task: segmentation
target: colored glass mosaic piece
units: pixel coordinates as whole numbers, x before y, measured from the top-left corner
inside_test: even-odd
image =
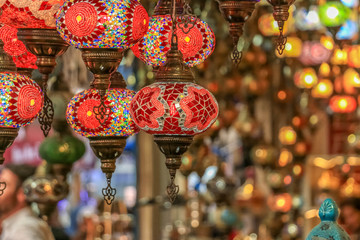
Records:
[[[139,43],[131,48],[135,55],[147,64],[153,66],[163,66],[166,61],[166,54],[170,49],[172,25],[171,15],[159,15],[151,17],[149,25],[149,30],[145,36],[141,39]],[[206,58],[210,56],[214,50],[215,46],[215,35],[207,23],[197,18],[195,26],[191,29],[189,33],[184,33],[179,27],[177,30],[179,49],[182,52],[184,63],[191,67],[198,65],[206,60]]]
[[[110,116],[102,126],[96,118],[94,111],[94,107],[100,105],[100,96],[97,89],[90,89],[82,92],[74,96],[70,102],[67,109],[67,120],[70,126],[79,134],[86,137],[103,136],[130,136],[136,133],[138,129],[135,125],[130,115],[130,103],[136,92],[126,89],[116,88],[112,88],[107,91],[105,102],[105,105],[110,107]]]
[[[216,119],[218,115],[218,105],[213,95],[204,88],[194,83],[170,83],[161,82],[155,83],[140,90],[135,96],[131,104],[131,114],[138,127],[151,134],[160,135],[195,135],[206,131]]]
[[[41,89],[36,82],[29,78],[25,76],[14,73],[6,72],[0,74],[0,99],[1,103],[0,108],[0,126],[5,127],[11,127],[18,128],[26,125],[32,122],[36,118],[42,107],[43,101],[43,95]]]
[[[136,44],[138,40],[144,36],[147,31],[149,22],[149,18],[147,13],[140,3],[134,0],[65,0],[64,4],[59,11],[56,22],[57,30],[65,41],[78,48],[118,48],[124,50]]]
[[[63,0],[0,0],[0,23],[6,24],[16,28],[46,28],[51,29],[56,27],[55,20],[55,15],[58,10],[63,3]]]

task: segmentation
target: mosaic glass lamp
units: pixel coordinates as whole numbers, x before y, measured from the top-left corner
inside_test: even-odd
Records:
[[[290,14],[289,13],[289,9],[291,5],[296,1],[294,0],[267,0],[273,7],[273,15],[278,24],[280,34],[277,41],[277,50],[280,55],[282,55],[283,51],[284,51],[287,40],[287,36],[286,38],[283,33],[284,24],[288,19]]]
[[[11,145],[16,137],[19,129],[21,127],[31,123],[37,116],[42,107],[43,101],[43,95],[40,87],[32,80],[26,76],[15,73],[16,68],[11,56],[7,55],[3,49],[3,44],[0,40],[0,95],[1,102],[0,107],[0,163],[3,163],[4,159],[3,155],[7,147]]]
[[[243,34],[243,28],[246,21],[250,18],[252,14],[255,9],[255,4],[260,0],[217,0],[221,12],[226,21],[229,23],[229,31],[233,41],[234,49],[232,55],[232,59],[235,64],[239,64],[243,54],[239,51],[237,46],[240,38]]]
[[[130,114],[130,103],[136,92],[126,89],[126,85],[121,74],[116,71],[111,77],[111,84],[109,89],[106,93],[104,102],[109,111],[109,116],[103,124],[99,122],[95,115],[94,107],[100,105],[101,97],[98,90],[94,88],[81,92],[73,97],[68,106],[66,115],[68,123],[75,132],[89,139],[92,148],[95,154],[101,161],[101,169],[106,175],[108,184],[107,188],[103,188],[103,193],[107,203],[111,204],[115,197],[116,189],[111,188],[111,178],[116,167],[115,163],[117,158],[121,155],[126,144],[126,138],[136,133],[138,129],[135,125]]]
[[[355,111],[357,106],[357,104],[356,100],[353,96],[347,95],[334,95],[334,96],[330,98],[330,100],[329,105],[332,111],[336,113],[350,113]]]
[[[339,211],[336,203],[332,199],[328,198],[322,204],[319,210],[319,216],[322,222],[314,228],[312,230],[308,236],[307,236],[306,240],[332,240],[336,239],[343,240],[350,240],[350,238],[343,228],[341,228],[337,221],[339,215]]]
[[[100,105],[96,107],[95,115],[100,123],[105,123],[109,117],[108,113],[110,109],[106,109],[105,96],[110,84],[110,75],[117,70],[123,57],[124,51],[134,45],[144,36],[147,31],[149,22],[147,12],[138,1],[132,0],[66,0],[58,13],[56,22],[57,28],[62,38],[70,44],[78,48],[82,51],[82,56],[85,63],[94,76],[93,86],[98,90],[101,97]]]
[[[4,49],[6,53],[13,57],[13,61],[14,61],[17,68],[17,72],[27,76],[31,78],[32,71],[38,67],[35,64],[37,59],[35,55],[29,52],[23,42],[18,39],[17,34],[18,30],[8,25],[0,24],[0,38],[4,44]]]
[[[179,187],[174,182],[177,169],[181,166],[182,156],[192,142],[194,135],[204,132],[213,124],[218,115],[218,105],[214,97],[209,91],[194,83],[194,77],[189,67],[182,62],[183,57],[177,46],[177,36],[173,33],[171,50],[167,54],[167,61],[165,65],[160,67],[156,75],[154,83],[140,90],[135,96],[131,103],[130,112],[137,126],[146,132],[154,135],[154,139],[157,144],[166,157],[166,165],[169,170],[171,178],[171,182],[166,189],[171,202],[175,200],[179,191]]]
[[[154,14],[150,19],[149,30],[143,38],[132,49],[135,55],[147,64],[156,68],[165,64],[166,60],[166,54],[171,48],[172,23],[171,16],[171,1],[167,0],[160,0],[155,9]],[[215,47],[215,35],[207,23],[195,17],[191,17],[191,21],[195,23],[194,27],[188,29],[188,31],[184,31],[178,28],[177,33],[179,44],[179,49],[182,53],[184,63],[191,67],[199,64],[205,61],[205,59],[211,55]],[[176,1],[177,12],[182,13],[183,1]],[[182,24],[180,18],[177,19],[177,24]]]
[[[347,21],[349,17],[351,12],[349,8],[348,8],[339,1],[328,1],[324,4],[319,6],[319,17],[322,24],[327,27],[339,27]]]
[[[48,76],[52,72],[56,65],[55,59],[66,51],[69,45],[61,39],[55,28],[56,27],[55,22],[56,22],[55,15],[60,7],[63,3],[63,0],[4,0],[0,2],[0,23],[2,23],[18,29],[18,38],[25,44],[29,51],[37,57],[36,65],[43,77],[38,83],[42,88],[44,95],[44,102],[43,109],[38,118],[44,135],[47,136],[51,128],[54,112],[53,105],[46,92]],[[28,54],[18,60],[25,61]]]

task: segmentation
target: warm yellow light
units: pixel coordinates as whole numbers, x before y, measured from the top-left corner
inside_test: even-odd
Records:
[[[347,55],[348,49],[346,48],[342,49],[338,48],[337,47],[334,51],[333,55],[331,59],[331,63],[335,65],[347,65],[348,59],[348,53]]]
[[[331,81],[326,79],[323,79],[313,88],[311,93],[312,97],[317,98],[328,98],[332,95],[333,91],[333,85]]]
[[[284,145],[291,145],[295,144],[297,136],[296,132],[294,130],[291,126],[284,126],[286,127],[282,127],[279,132],[279,138],[280,142]]]
[[[281,149],[281,152],[279,158],[279,166],[282,167],[286,166],[287,165],[292,162],[293,158],[293,154],[288,150],[284,148],[285,149]]]
[[[356,138],[355,134],[350,134],[347,138],[348,143],[352,144],[355,143],[356,139]]]
[[[319,71],[319,75],[322,77],[329,77],[331,69],[330,70],[330,65],[327,63],[322,63],[320,66]]]
[[[35,105],[35,101],[36,100],[32,99],[30,101],[30,106],[34,106]]]
[[[305,88],[309,89],[314,87],[317,84],[318,80],[316,72],[313,68],[305,68],[300,70],[299,70],[295,73],[294,78],[295,85],[300,88]]]
[[[87,114],[88,117],[92,116],[92,112],[90,111],[88,111]]]
[[[330,50],[333,50],[334,46],[334,41],[332,37],[328,36],[322,36],[320,40],[320,43],[326,48]]]

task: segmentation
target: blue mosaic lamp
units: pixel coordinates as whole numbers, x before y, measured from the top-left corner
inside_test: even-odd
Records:
[[[327,198],[322,204],[319,210],[319,216],[321,220],[321,223],[315,227],[313,229],[307,237],[306,240],[351,240],[349,236],[345,231],[337,222],[337,219],[339,215],[339,211],[337,206],[334,200]]]

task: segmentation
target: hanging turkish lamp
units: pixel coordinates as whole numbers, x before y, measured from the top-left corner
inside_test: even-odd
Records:
[[[155,77],[155,83],[141,89],[135,96],[131,103],[130,112],[135,123],[138,127],[146,132],[154,135],[154,139],[162,152],[166,157],[166,165],[170,173],[171,181],[167,188],[168,195],[171,202],[174,202],[179,192],[179,186],[174,183],[177,169],[181,166],[182,156],[187,150],[193,139],[194,135],[204,132],[213,124],[218,115],[218,105],[213,95],[206,89],[194,83],[195,79],[189,67],[184,64],[182,54],[178,48],[178,42],[176,24],[173,24],[173,30],[171,48],[167,55],[167,60],[165,65],[160,67]],[[173,23],[176,18],[175,13],[173,13]]]
[[[46,0],[35,0],[31,1],[23,0],[19,1],[11,0],[5,0],[0,2],[0,22],[18,29],[18,37],[26,46],[29,51],[37,57],[36,64],[40,73],[43,75],[41,80],[37,82],[42,88],[44,95],[44,102],[43,109],[38,118],[42,130],[45,136],[47,136],[51,128],[54,111],[53,105],[47,94],[47,82],[49,74],[52,72],[56,65],[55,59],[66,51],[69,45],[61,39],[55,28],[55,15],[63,1],[61,0],[52,1]]]
[[[130,115],[130,103],[136,92],[126,89],[126,84],[121,74],[116,72],[111,75],[111,82],[110,87],[103,98],[100,94],[100,91],[93,87],[78,94],[73,97],[68,106],[66,115],[68,123],[75,132],[89,139],[91,148],[95,154],[101,161],[101,169],[106,175],[108,185],[103,190],[104,199],[110,205],[115,198],[116,190],[111,187],[111,179],[116,167],[116,160],[122,153],[125,147],[127,138],[138,131]],[[109,109],[109,116],[104,123],[100,123],[96,117],[94,107],[99,105],[102,100],[104,98],[105,107]]]
[[[105,123],[109,117],[110,109],[106,108],[105,100],[106,96],[106,92],[110,84],[110,77],[113,72],[117,70],[123,57],[124,51],[134,45],[144,36],[148,29],[149,22],[147,12],[138,1],[132,0],[66,0],[59,11],[56,22],[57,28],[61,36],[64,40],[82,51],[82,57],[89,70],[94,74],[94,78],[93,86],[100,92],[101,100],[98,106],[95,106],[95,116],[100,123]]]
[[[43,101],[43,95],[40,87],[31,79],[23,75],[16,73],[16,68],[11,56],[7,55],[3,49],[3,43],[0,39],[0,97],[1,101],[0,114],[0,165],[5,161],[3,155],[6,149],[12,144],[18,133],[18,129],[31,123],[37,116],[42,107]]]
[[[333,93],[334,87],[333,88],[333,84],[330,80],[326,79],[321,79],[317,85],[311,90],[311,96],[314,98],[319,98],[326,99],[330,97]]]
[[[277,40],[277,50],[280,56],[283,52],[287,41],[287,37],[283,35],[285,34],[283,32],[285,23],[288,19],[290,14],[289,13],[289,9],[291,5],[296,1],[294,0],[267,0],[273,7],[273,15],[278,24],[280,34]]]
[[[294,82],[297,87],[303,89],[310,89],[312,88],[317,84],[318,80],[317,74],[315,70],[312,68],[303,68],[305,69],[298,70],[294,75]]]
[[[319,16],[321,23],[325,26],[330,30],[334,37],[340,28],[348,19],[350,15],[351,11],[351,10],[344,5],[339,1],[327,1],[327,2],[319,6]]]
[[[331,109],[334,113],[351,113],[355,111],[357,106],[357,104],[356,100],[353,96],[347,95],[334,95],[330,100],[329,105]]]
[[[233,41],[234,49],[231,55],[232,61],[233,59],[234,64],[238,65],[241,61],[242,57],[242,52],[238,48],[238,43],[240,38],[243,34],[243,28],[246,21],[250,18],[252,14],[255,9],[255,4],[260,0],[216,0],[219,4],[219,8],[222,14],[225,19],[229,24],[229,31]]]
[[[21,74],[25,75],[31,78],[32,72],[35,69],[37,69],[36,62],[37,59],[36,56],[29,52],[23,42],[18,39],[17,34],[18,30],[8,25],[0,24],[0,38],[4,44],[4,51],[8,54],[13,57],[13,60],[17,68],[17,72]]]
[[[176,0],[176,12],[182,16],[177,18],[177,24],[179,27],[177,30],[179,49],[183,55],[183,60],[185,64],[191,67],[201,64],[203,62],[211,55],[215,48],[215,35],[214,33],[207,23],[193,15],[192,15],[190,6],[182,0]],[[133,53],[140,59],[149,65],[156,69],[159,67],[164,65],[166,61],[166,55],[171,47],[172,24],[171,15],[171,0],[159,0],[155,8],[154,12],[149,21],[149,29],[145,36],[134,46],[132,48]],[[184,19],[189,21],[188,23],[184,23]],[[184,12],[184,7],[186,11]]]

